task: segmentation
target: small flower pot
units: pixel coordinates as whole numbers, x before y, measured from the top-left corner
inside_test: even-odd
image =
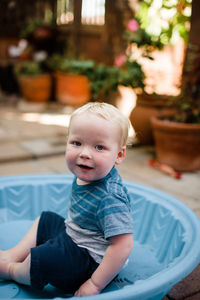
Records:
[[[61,104],[73,106],[80,106],[86,103],[90,100],[91,96],[91,89],[89,88],[89,84],[90,84],[86,76],[82,75],[71,74],[67,74],[59,72],[58,71],[55,75],[56,81],[56,100],[60,102]]]
[[[51,93],[51,84],[52,86],[51,80],[51,76],[48,74],[41,74],[36,76],[24,75],[19,75],[18,80],[19,84],[21,93],[24,99],[31,102],[46,102],[49,100]]]

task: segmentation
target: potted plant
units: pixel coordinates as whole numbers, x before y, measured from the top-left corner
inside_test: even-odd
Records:
[[[125,63],[122,65],[107,66],[102,63],[97,64],[91,60],[83,60],[71,59],[66,56],[55,54],[48,61],[48,66],[55,71],[56,85],[56,99],[63,104],[74,105],[81,105],[90,100],[109,101],[109,95],[113,92],[117,92],[119,85],[130,86],[133,88],[144,87],[144,74],[140,65],[135,60],[131,61],[125,56]]]
[[[26,61],[20,61],[15,67],[15,71],[19,85],[21,93],[24,99],[28,101],[35,102],[47,102],[50,97],[51,91],[51,75],[45,71],[41,62],[36,61],[32,60],[28,60]]]
[[[95,63],[91,60],[85,60],[71,59],[65,55],[55,54],[48,59],[48,65],[50,69],[54,71],[55,82],[56,88],[56,100],[65,105],[79,106],[82,105],[91,99],[90,79],[94,69]]]
[[[176,105],[176,113],[170,117],[168,116],[160,118],[151,118],[152,125],[155,142],[156,155],[159,162],[169,165],[178,171],[194,171],[200,169],[200,46],[197,44],[188,44],[187,55],[181,95],[177,98]]]
[[[48,21],[46,20],[38,18],[31,20],[24,26],[20,33],[20,38],[26,39],[32,45],[33,45],[36,51],[40,50],[44,50],[50,53],[55,43],[56,36],[57,30],[57,26],[55,17],[51,16]]]

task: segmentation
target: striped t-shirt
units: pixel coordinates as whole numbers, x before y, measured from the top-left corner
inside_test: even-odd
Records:
[[[72,185],[71,198],[67,220],[65,221],[67,233],[78,246],[88,249],[91,256],[99,263],[100,263],[109,244],[108,238],[119,234],[132,233],[133,231],[133,224],[130,200],[126,187],[123,185],[122,180],[115,167],[113,167],[109,174],[104,178],[86,185],[77,185],[75,178]]]

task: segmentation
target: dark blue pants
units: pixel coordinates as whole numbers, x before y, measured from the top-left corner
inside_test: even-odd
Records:
[[[37,246],[31,249],[31,266],[30,270],[31,280],[31,286],[38,289],[42,289],[48,283],[62,290],[67,293],[74,293],[80,286],[84,282],[89,278],[98,266],[98,265],[89,254],[87,250],[76,245],[68,235],[67,235],[65,227],[64,218],[52,212],[43,212],[39,222],[37,236]]]

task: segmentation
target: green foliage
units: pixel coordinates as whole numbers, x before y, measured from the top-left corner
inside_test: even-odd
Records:
[[[78,74],[87,76],[89,79],[92,75],[92,71],[93,73],[95,65],[94,61],[90,60],[82,60],[70,59],[66,56],[63,56],[58,54],[54,54],[53,56],[48,59],[47,64],[51,70],[56,71],[64,72],[65,73]]]
[[[163,45],[160,40],[160,37],[148,34],[143,28],[139,27],[137,31],[134,32],[129,30],[125,31],[124,35],[124,39],[130,44],[137,44],[138,49],[139,48],[143,47],[146,52],[150,52],[156,49],[162,49],[163,47]],[[140,21],[136,19],[138,23],[141,27]]]
[[[192,0],[162,0],[158,1],[152,0],[144,0],[140,2],[139,9],[137,15],[141,23],[141,27],[145,29],[148,34],[153,32],[156,37],[160,39],[161,43],[166,44],[173,44],[177,39],[179,37],[183,38],[184,41],[187,42],[188,36],[188,32],[190,28],[189,24],[190,22],[191,10],[191,6]]]
[[[126,64],[126,68],[124,71],[120,72],[120,79],[119,81],[121,85],[128,86],[132,87],[133,89],[138,88],[144,88],[144,83],[145,75],[140,64],[135,60],[132,61],[128,60],[127,60]]]
[[[90,79],[91,80],[91,84],[90,86],[92,90],[94,98],[95,97],[99,95],[99,93],[103,93],[107,95],[112,91],[117,91],[117,89],[119,85],[132,87],[133,89],[138,88],[143,88],[144,86],[144,80],[145,76],[142,70],[140,65],[135,61],[131,62],[127,61],[126,67],[122,68],[114,66],[105,66],[104,64],[100,64],[96,66],[94,70],[93,75]]]
[[[119,85],[127,86],[131,86],[132,88],[145,87],[143,82],[144,78],[144,74],[142,70],[140,65],[135,61],[127,61],[126,67],[108,66],[101,64],[97,64],[91,60],[81,60],[69,59],[68,57],[56,54],[49,58],[47,63],[49,68],[54,71],[58,71],[66,73],[75,74],[86,75],[91,84],[90,85],[94,99],[101,93],[108,95],[112,91],[116,91]]]
[[[177,102],[177,107],[178,111],[174,117],[174,121],[178,122],[187,123],[200,124],[200,95],[199,91],[196,90],[195,92],[191,94],[183,93]]]
[[[53,29],[57,28],[56,27],[56,21],[55,17],[52,16],[50,20],[48,21],[44,21],[43,19],[37,18],[29,21],[24,27],[21,31],[20,33],[20,37],[23,38],[28,38],[34,33],[37,28],[42,27]]]
[[[44,73],[44,71],[42,67],[41,63],[36,62],[36,61],[31,60],[29,61],[23,61],[19,63],[15,66],[15,72],[17,76],[22,75],[27,75],[36,76],[40,74]]]
[[[143,90],[145,86],[145,75],[139,60],[140,56],[141,57],[153,60],[151,53],[156,49],[162,49],[163,45],[160,40],[153,35],[148,34],[141,26],[139,19],[132,19],[128,22],[126,31],[124,33],[123,37],[126,41],[127,47],[126,51],[117,57],[116,57],[114,65],[118,67],[118,76],[116,76],[116,82],[120,85],[129,86],[135,89],[139,88]],[[134,46],[139,50],[135,56],[135,50]]]
[[[98,96],[100,92],[101,93],[107,95],[108,95],[110,91],[116,91],[118,87],[119,81],[119,70],[117,67],[111,66],[112,67],[103,65],[105,64],[100,64],[95,67],[95,68],[91,78],[90,79],[90,83],[91,81],[90,87],[92,91],[93,95],[94,98]]]

